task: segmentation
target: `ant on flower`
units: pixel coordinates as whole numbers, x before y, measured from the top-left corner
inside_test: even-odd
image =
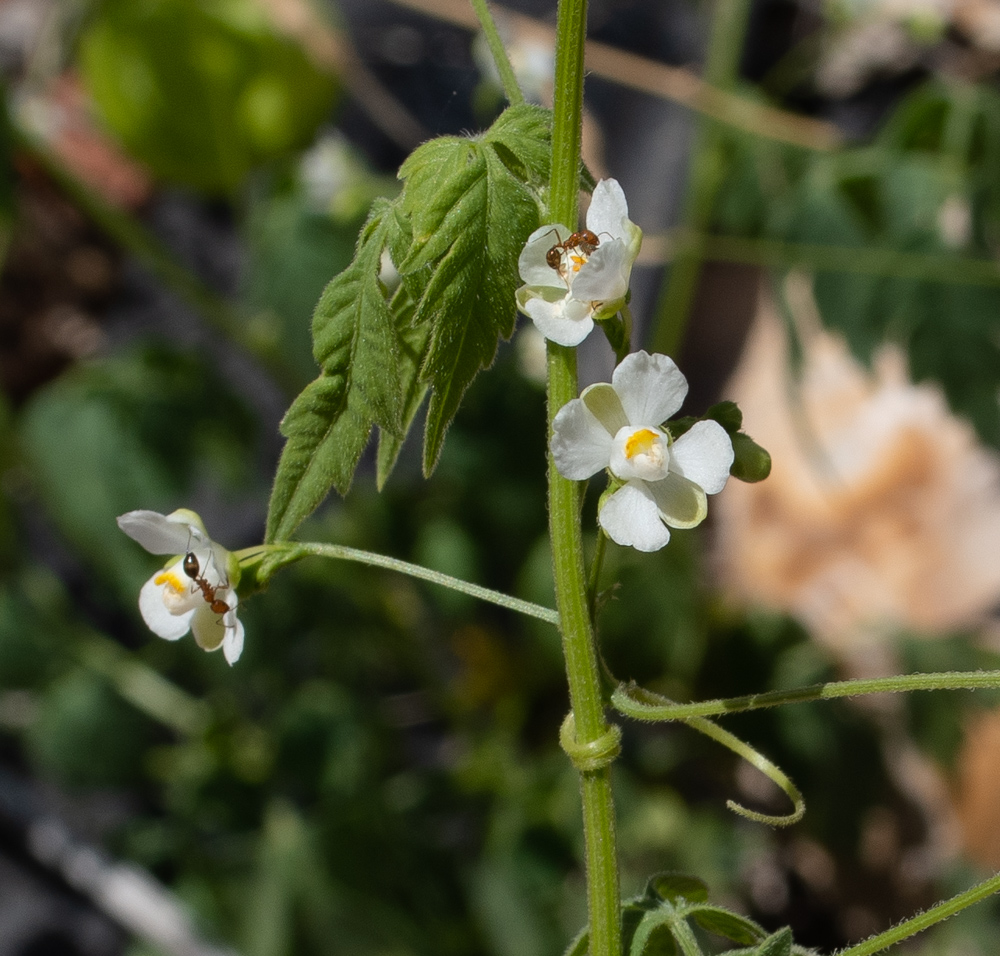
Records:
[[[600,237],[591,230],[583,229],[568,236],[566,240],[558,242],[549,249],[546,254],[546,262],[549,267],[563,275],[563,255],[575,251],[583,257],[582,261],[574,263],[579,267],[597,248],[600,244]]]
[[[200,565],[197,557],[194,553],[189,551],[185,555],[182,566],[185,573],[193,582],[192,593],[196,588],[200,590],[206,602],[215,614],[226,615],[231,609],[225,600],[217,596],[218,590],[226,590],[229,586],[228,581],[214,586],[209,583],[201,573]]]

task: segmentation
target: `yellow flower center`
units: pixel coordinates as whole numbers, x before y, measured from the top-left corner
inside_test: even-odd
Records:
[[[630,436],[625,443],[625,455],[628,460],[634,459],[637,455],[644,454],[649,454],[658,442],[659,436],[653,431],[649,429],[639,429]]]
[[[172,570],[165,570],[156,576],[153,583],[158,586],[165,584],[177,594],[182,594],[186,592],[186,587]]]

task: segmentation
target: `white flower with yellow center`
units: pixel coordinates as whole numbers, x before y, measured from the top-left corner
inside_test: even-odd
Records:
[[[669,528],[689,528],[698,525],[707,515],[707,494],[719,493],[726,484],[734,457],[731,440],[723,427],[713,420],[699,421],[674,441],[661,425],[679,410],[688,390],[687,380],[668,356],[641,351],[628,355],[614,371],[611,384],[599,383],[586,388],[579,399],[571,400],[555,415],[551,448],[556,468],[564,478],[584,481],[606,467],[621,486],[605,499],[597,517],[603,530],[616,543],[649,552],[663,548],[671,538]]]
[[[545,338],[562,346],[577,346],[591,332],[595,320],[612,316],[625,304],[632,268],[641,246],[642,232],[628,217],[628,206],[620,185],[613,179],[600,181],[595,187],[586,220],[587,228],[574,234],[560,224],[542,225],[530,235],[519,259],[519,272],[525,283],[516,292],[517,307],[531,319]]]
[[[198,645],[207,652],[221,648],[230,666],[240,658],[244,642],[244,628],[237,616],[238,597],[235,589],[240,567],[227,550],[209,538],[200,517],[187,509],[180,509],[167,516],[152,511],[136,510],[118,517],[117,522],[121,530],[152,554],[178,556],[150,578],[140,591],[139,608],[145,623],[157,636],[169,640],[177,640],[191,630]]]

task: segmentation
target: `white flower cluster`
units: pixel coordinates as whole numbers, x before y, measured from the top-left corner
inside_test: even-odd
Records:
[[[613,490],[602,502],[598,519],[603,531],[616,543],[649,552],[668,544],[671,528],[691,528],[705,519],[708,495],[722,491],[735,456],[728,432],[715,421],[699,421],[674,440],[663,423],[679,409],[687,393],[687,381],[670,358],[641,351],[626,356],[613,373],[612,384],[594,384],[559,410],[554,419],[551,449],[558,472],[569,480],[584,480],[607,468],[613,480]],[[562,225],[544,225],[532,232],[519,258],[519,272],[525,283],[517,292],[517,305],[532,321],[545,338],[561,346],[578,346],[592,330],[595,321],[614,315],[625,304],[632,268],[641,245],[642,231],[628,219],[628,205],[620,185],[610,178],[596,184],[584,230],[572,233]]]

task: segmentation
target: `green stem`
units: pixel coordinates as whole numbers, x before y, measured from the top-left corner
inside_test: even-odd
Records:
[[[486,0],[470,0],[479,21],[495,64],[499,74],[506,98],[511,105],[520,105],[525,101],[514,71]]]
[[[342,545],[306,542],[297,542],[287,545],[262,546],[235,553],[244,568],[270,556],[272,560],[269,570],[269,574],[284,564],[291,563],[307,556],[314,556],[345,560],[395,571],[451,589],[470,596],[558,626],[560,617],[557,611],[415,564],[388,556]]]
[[[683,216],[682,240],[670,270],[668,280],[657,306],[652,343],[655,351],[675,355],[679,350],[697,287],[704,255],[704,241],[701,235],[708,226],[723,171],[720,150],[720,136],[716,123],[707,117],[700,117],[690,164]],[[713,87],[728,92],[733,86],[738,74],[739,58],[743,47],[750,8],[750,0],[715,0],[711,29],[704,70],[704,80]]]
[[[1000,670],[987,671],[926,673],[822,683],[799,688],[684,704],[670,702],[650,703],[654,696],[634,685],[620,684],[613,694],[611,701],[616,710],[635,719],[649,721],[684,721],[692,718],[719,716],[730,713],[744,712],[793,703],[844,698],[877,693],[895,693],[919,690],[951,690],[1000,689]]]
[[[607,547],[607,537],[601,528],[599,528],[594,553],[591,564],[588,580],[588,604],[591,621],[596,620],[596,602],[600,578]]]
[[[586,32],[587,0],[560,0],[558,9],[557,40],[555,62],[552,149],[552,168],[550,188],[550,211],[556,221],[575,228],[578,222],[578,203],[582,131],[583,69]]]
[[[692,929],[686,919],[679,918],[671,921],[670,932],[680,949],[683,956],[704,956]]]
[[[583,556],[579,485],[560,476],[549,453],[548,461],[550,534],[557,604],[559,609],[574,731],[578,745],[586,747],[609,734],[601,692],[600,673],[592,628]],[[577,224],[587,0],[559,0],[555,72],[550,211],[553,221],[575,228]],[[589,917],[589,956],[621,956],[620,892],[610,763],[598,769],[580,769]],[[549,435],[556,412],[578,394],[575,350],[548,343],[548,409]]]
[[[861,943],[838,952],[835,956],[871,956],[888,948],[952,916],[971,905],[981,901],[1000,890],[1000,873],[904,922]]]

